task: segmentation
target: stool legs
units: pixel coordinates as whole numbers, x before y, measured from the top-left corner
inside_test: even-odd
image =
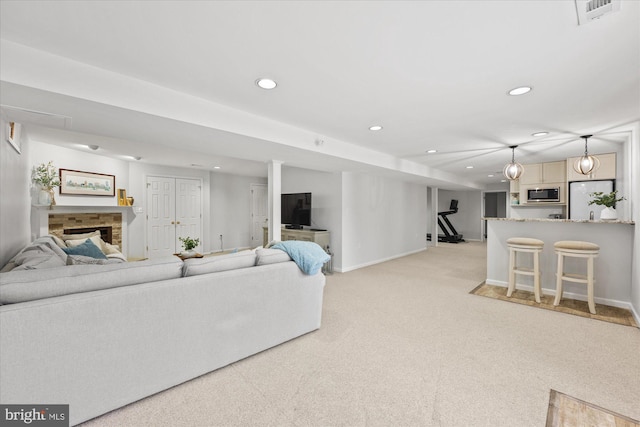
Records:
[[[562,298],[563,291],[562,286],[563,288],[563,259],[564,259],[562,254],[558,253],[557,269],[556,278],[556,293],[554,301],[554,306],[558,306]]]
[[[507,297],[511,297],[512,294],[515,289],[515,268],[516,254],[513,248],[509,248],[509,281],[507,293]]]
[[[542,302],[541,301],[540,297],[541,295],[540,270],[539,263],[539,253],[535,251],[533,255],[534,259],[534,272],[536,273],[534,276],[534,291],[535,301],[538,303]]]
[[[596,314],[594,299],[594,260],[593,256],[588,258],[587,275],[588,299],[589,310],[591,314]]]

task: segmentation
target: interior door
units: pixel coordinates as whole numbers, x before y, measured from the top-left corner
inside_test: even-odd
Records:
[[[194,249],[201,253],[203,243],[201,233],[201,185],[199,180],[187,179],[175,179],[176,193],[176,215],[175,219],[176,223],[175,244],[176,252],[182,251],[182,244],[179,240],[179,237],[190,237],[194,239],[200,239],[200,244]]]
[[[484,195],[484,217],[491,218],[506,218],[506,192],[486,192]],[[485,240],[487,237],[487,220],[483,221],[484,225],[483,233]]]
[[[175,205],[175,179],[163,177],[148,177],[147,180],[147,230],[148,228],[147,239],[148,243],[147,247],[148,257],[171,256],[175,251]]]
[[[250,188],[251,194],[251,219],[252,223],[251,227],[252,233],[251,237],[252,243],[252,247],[260,246],[265,244],[268,242],[263,242],[264,238],[263,228],[266,224],[268,217],[268,190],[267,185],[261,184],[251,184]]]

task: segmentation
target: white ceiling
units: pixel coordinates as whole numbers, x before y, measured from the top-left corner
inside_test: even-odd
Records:
[[[379,152],[411,169],[420,170],[416,177],[451,189],[462,183],[488,184],[500,181],[499,172],[511,156],[509,145],[520,145],[515,156],[522,163],[562,159],[583,152],[582,134],[594,134],[589,146],[592,152],[609,152],[626,139],[608,130],[640,119],[640,1],[622,1],[620,10],[579,26],[574,0],[549,1],[281,1],[132,1],[76,2],[0,1],[0,35],[3,41],[22,45],[254,115],[282,125],[303,129],[323,140],[345,142],[341,150],[318,153],[318,147],[281,143],[278,139],[168,118],[20,84],[3,60],[1,103],[73,117],[71,129],[32,128],[29,136],[64,145],[85,143],[98,144],[105,155],[128,154],[144,157],[142,161],[180,166],[196,164],[208,169],[220,164],[225,172],[266,175],[265,160],[279,159],[290,165],[325,170],[367,170],[369,161],[359,152]],[[275,79],[279,86],[270,92],[259,89],[253,82],[264,75]],[[522,84],[532,86],[534,91],[520,97],[507,96],[507,91]],[[349,143],[359,148],[352,157],[342,155]],[[374,123],[385,127],[377,133],[367,130]],[[551,132],[547,137],[532,137],[538,130]],[[437,154],[425,154],[428,149],[438,149]]]

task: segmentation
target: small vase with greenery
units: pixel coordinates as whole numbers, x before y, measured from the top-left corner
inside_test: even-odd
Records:
[[[609,193],[599,192],[589,193],[594,198],[587,204],[592,205],[594,204],[606,207],[601,211],[600,219],[604,220],[608,220],[617,219],[617,213],[615,210],[616,203],[626,199],[623,197],[618,197],[616,190]]]
[[[199,244],[199,238],[193,239],[187,236],[188,237],[179,237],[179,239],[182,243],[184,250],[183,254],[188,255],[195,254],[194,248],[195,249]]]
[[[61,184],[58,173],[52,162],[51,161],[47,163],[43,163],[38,166],[34,166],[32,173],[32,179],[33,183],[39,186],[41,191],[48,193],[49,199],[47,204],[51,207],[56,204],[55,197],[54,188],[57,187]]]

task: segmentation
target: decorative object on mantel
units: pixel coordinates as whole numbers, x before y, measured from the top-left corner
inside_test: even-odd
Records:
[[[180,253],[180,257],[186,258],[193,257],[197,255],[195,249],[199,244],[199,238],[193,239],[187,236],[188,237],[179,237],[180,242],[181,241],[184,248],[184,251]]]
[[[7,124],[6,133],[6,139],[12,146],[16,150],[18,154],[21,154],[21,145],[20,136],[21,124],[12,121]]]
[[[601,211],[600,216],[601,220],[617,220],[617,213],[615,209],[616,203],[626,199],[623,197],[617,197],[617,190],[607,193],[599,192],[589,193],[594,198],[587,204],[591,205],[594,204],[604,206],[606,207]]]
[[[587,145],[588,138],[592,137],[594,135],[584,135],[580,137],[585,140],[585,148],[584,155],[576,160],[573,166],[575,171],[583,175],[588,175],[590,174],[599,168],[600,164],[599,160],[594,156],[589,155]]]
[[[60,168],[60,194],[98,196],[115,196],[115,176],[106,174],[86,172]]]
[[[119,189],[117,190],[118,198],[118,205],[121,206],[127,206],[127,199],[126,190],[124,189]]]
[[[45,205],[49,205],[50,208],[56,204],[54,188],[60,185],[60,181],[58,177],[58,173],[53,165],[52,161],[47,163],[43,163],[38,166],[34,166],[32,170],[32,181],[39,187],[38,204]]]
[[[516,145],[508,147],[512,149],[512,158],[511,163],[507,164],[504,168],[503,173],[506,178],[512,181],[514,180],[518,180],[522,174],[524,170],[523,166],[520,164],[515,162],[515,149],[519,146]]]

